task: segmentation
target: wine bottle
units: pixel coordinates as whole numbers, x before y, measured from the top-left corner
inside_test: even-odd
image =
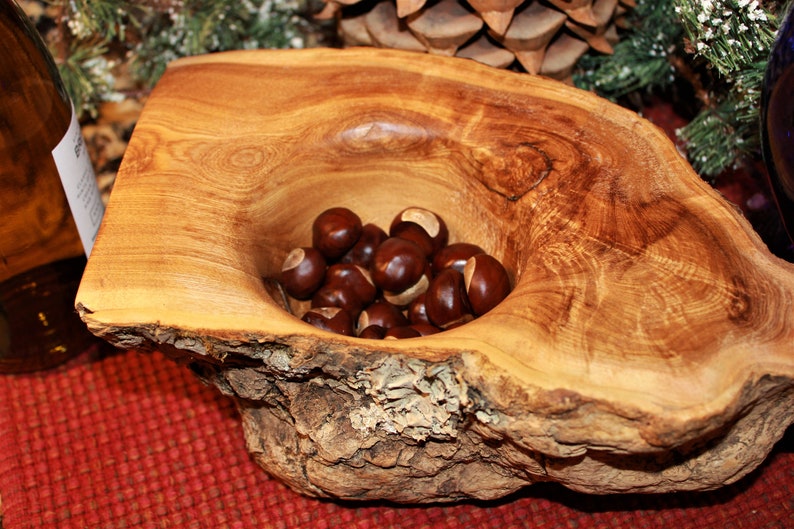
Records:
[[[52,57],[31,21],[13,0],[0,0],[0,219],[0,373],[17,373],[54,367],[87,349],[94,339],[77,316],[74,306],[76,291],[104,211],[94,172],[74,109]]]

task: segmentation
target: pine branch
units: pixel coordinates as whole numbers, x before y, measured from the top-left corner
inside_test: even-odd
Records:
[[[680,15],[687,41],[687,50],[697,58],[703,60],[714,72],[708,97],[703,99],[704,106],[700,114],[687,125],[678,131],[678,137],[684,141],[689,159],[696,171],[708,178],[713,178],[746,158],[759,156],[758,123],[760,96],[766,64],[778,25],[777,16],[754,0],[704,0],[698,3],[685,0],[676,0],[676,13]]]
[[[673,81],[675,72],[670,61],[680,46],[682,30],[674,12],[672,0],[640,0],[628,18],[629,26],[621,35],[621,39],[614,47],[614,55],[587,55],[580,60],[579,69],[574,78],[575,84],[582,88],[592,90],[602,96],[613,100],[629,93],[641,90],[650,90],[668,85]]]
[[[137,77],[151,87],[163,73],[168,62],[180,57],[243,48],[269,48],[302,47],[301,19],[298,15],[299,5],[285,0],[274,2],[263,0],[221,0],[211,3],[200,0],[185,0],[178,10],[170,9],[164,13],[155,13],[145,21],[147,30],[140,41],[131,51],[133,58],[133,71]]]
[[[115,39],[125,41],[127,26],[140,27],[139,19],[143,8],[138,3],[125,0],[54,0],[53,4],[63,6],[65,11],[68,15],[66,22],[73,36],[77,39],[85,39],[89,41],[101,36],[108,41]]]
[[[759,156],[760,144],[758,127],[760,94],[766,62],[758,62],[737,73],[729,92],[723,96],[719,103],[707,106],[688,124],[677,132],[679,137],[685,143],[689,159],[696,171],[708,178],[713,178],[728,169],[738,165],[745,159]]]
[[[116,69],[121,61],[130,62],[133,80],[142,86],[149,87],[155,83],[170,60],[189,55],[244,48],[302,47],[302,31],[307,22],[299,15],[303,7],[295,0],[144,0],[133,2],[125,0],[39,0],[49,4],[47,11],[55,26],[48,29],[48,41],[65,83],[79,113],[95,116],[101,103],[123,97],[115,88]]]
[[[699,115],[677,133],[686,146],[688,159],[697,171],[706,178],[713,178],[731,166],[739,164],[744,157],[759,157],[758,120],[760,94],[766,62],[777,28],[778,5],[768,3],[762,5],[756,0],[645,0],[638,3],[629,26],[616,46],[614,55],[586,57],[580,61],[581,72],[575,79],[578,85],[612,99],[637,91],[652,91],[663,88],[675,80],[681,80],[690,84],[701,108]]]
[[[115,90],[115,78],[113,74],[115,63],[107,58],[107,41],[99,39],[89,41],[73,42],[69,52],[65,55],[65,60],[58,63],[59,71],[79,115],[87,114],[94,119],[98,113],[98,106],[105,101],[117,101],[124,97]]]
[[[702,57],[723,76],[729,77],[735,72],[745,69],[766,58],[773,42],[777,26],[776,17],[756,0],[706,0],[699,2],[688,0],[675,0],[675,11],[679,16],[691,48],[695,55]]]

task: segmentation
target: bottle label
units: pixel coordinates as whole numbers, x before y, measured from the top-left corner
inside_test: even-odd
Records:
[[[74,219],[87,257],[90,254],[104,213],[104,207],[96,181],[95,173],[90,159],[76,114],[72,107],[72,120],[66,134],[52,152],[53,157]]]

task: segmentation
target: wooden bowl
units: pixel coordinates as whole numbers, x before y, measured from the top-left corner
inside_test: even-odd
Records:
[[[376,49],[241,51],[179,60],[172,64],[149,98],[129,145],[77,298],[77,309],[92,332],[125,348],[158,348],[185,362],[238,403],[250,452],[267,471],[302,493],[327,497],[421,502],[498,498],[535,481],[556,481],[575,490],[599,493],[711,489],[736,480],[760,464],[791,422],[794,397],[794,266],[771,255],[740,213],[697,177],[662,131],[642,118],[593,95],[546,79],[496,70],[468,60]],[[275,277],[288,250],[310,243],[310,225],[319,211],[341,205],[384,227],[400,208],[414,205],[433,209],[448,222],[451,241],[474,241],[503,261],[512,274],[514,292],[491,312],[459,328],[424,338],[390,341],[363,340],[317,330],[288,313],[263,278]]]

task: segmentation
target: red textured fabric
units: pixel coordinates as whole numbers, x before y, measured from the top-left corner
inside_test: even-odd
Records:
[[[52,372],[18,376],[0,376],[0,492],[3,529],[43,528],[251,528],[484,528],[503,529],[523,527],[560,528],[720,528],[794,528],[794,436],[791,429],[762,467],[736,484],[709,493],[602,497],[574,493],[552,484],[535,485],[499,502],[417,507],[321,501],[300,496],[268,476],[247,456],[239,420],[231,401],[198,381],[190,371],[157,354],[120,352],[102,357],[96,351]]]

